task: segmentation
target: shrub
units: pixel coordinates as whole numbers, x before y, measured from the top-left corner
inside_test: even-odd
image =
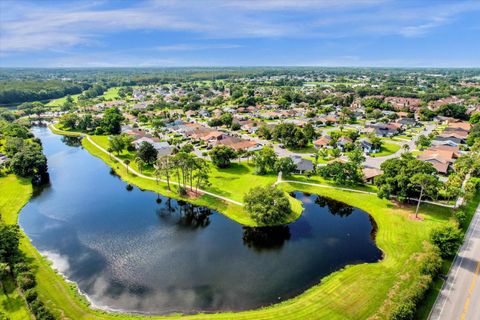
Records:
[[[25,291],[25,293],[24,293],[26,301],[30,304],[31,303],[38,298],[38,296],[37,292],[33,289],[28,289],[30,290]]]
[[[35,287],[36,283],[34,275],[30,272],[21,272],[17,277],[17,282],[20,287],[23,291],[25,291],[34,287]]]
[[[457,249],[461,242],[463,238],[463,232],[459,229],[457,225],[451,223],[444,226],[434,229],[431,234],[431,240],[434,245],[440,250],[440,255],[444,258],[452,257],[456,253]]]
[[[455,213],[455,217],[460,226],[465,227],[467,222],[467,214],[462,210],[457,210]]]
[[[405,301],[404,303],[397,306],[392,313],[391,318],[393,320],[407,320],[412,319],[415,313],[415,309],[416,307],[414,303],[410,301]]]

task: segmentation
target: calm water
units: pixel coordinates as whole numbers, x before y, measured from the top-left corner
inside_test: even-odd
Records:
[[[54,262],[54,266],[69,279],[76,282],[96,307],[144,313],[162,313],[252,309],[277,302],[299,294],[328,274],[348,264],[377,261],[382,257],[372,238],[374,228],[369,215],[358,209],[320,197],[296,192],[295,196],[303,202],[305,211],[299,220],[287,226],[275,228],[246,228],[209,209],[178,202],[137,188],[127,192],[125,183],[110,173],[109,167],[80,147],[76,141],[51,134],[47,128],[37,128],[33,131],[42,141],[49,163],[51,185],[42,190],[25,206],[20,215],[20,224],[37,248]]]

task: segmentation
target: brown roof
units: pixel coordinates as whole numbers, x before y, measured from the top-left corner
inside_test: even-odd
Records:
[[[324,146],[328,145],[331,140],[330,138],[326,136],[323,136],[312,143],[316,146]]]
[[[240,139],[235,137],[228,136],[223,139],[218,141],[217,144],[228,146],[238,151],[238,150],[247,149],[256,146],[256,142],[247,140]]]
[[[445,131],[438,136],[446,138],[451,137],[453,137],[459,139],[464,139],[467,137],[468,133],[464,131]]]
[[[453,162],[454,154],[452,151],[439,149],[435,148],[431,148],[426,150],[421,154],[417,156],[417,159],[431,163],[436,170],[441,173],[447,173],[449,165]]]
[[[362,171],[365,179],[367,180],[373,178],[382,174],[383,174],[383,171],[379,169],[375,168],[363,168]]]
[[[449,123],[448,128],[456,129],[460,129],[469,132],[471,129],[471,124],[467,122],[455,122],[453,123]]]

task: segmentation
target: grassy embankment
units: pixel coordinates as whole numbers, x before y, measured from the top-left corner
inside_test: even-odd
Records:
[[[99,149],[86,139],[82,139],[82,145],[93,155],[100,158],[115,170],[122,179],[143,189],[151,190],[172,198],[180,198],[198,205],[207,206],[216,210],[224,214],[228,217],[244,225],[253,226],[258,225],[243,208],[244,207],[207,195],[203,195],[197,198],[181,198],[178,194],[167,189],[166,183],[159,183],[136,176],[131,173],[127,175],[127,170],[115,160]],[[233,163],[230,169],[219,169],[211,164],[210,181],[211,185],[205,188],[205,190],[239,202],[243,202],[243,196],[253,186],[273,184],[277,177],[273,175],[258,176],[253,174],[253,167],[244,163]],[[122,160],[130,159],[131,163],[130,166],[139,173],[140,171],[137,165],[134,161],[134,154],[125,150],[117,156]],[[300,216],[302,210],[301,203],[297,200],[290,197],[290,199],[294,212],[290,219],[292,221],[296,219]],[[90,136],[94,142],[104,148],[108,148],[108,136]],[[141,174],[148,175],[152,175],[152,168],[144,168]]]
[[[30,181],[27,179],[20,179],[13,175],[0,177],[0,213],[3,223],[12,224],[16,223],[17,214],[22,207],[26,204],[32,193],[32,187]],[[7,315],[13,320],[19,320],[30,319],[29,311],[23,298],[19,293],[12,277],[5,277],[2,281],[3,290],[0,288],[0,311]],[[22,242],[26,241],[22,238]]]
[[[377,244],[385,253],[385,258],[381,262],[370,264],[361,264],[347,267],[323,279],[320,284],[313,287],[296,298],[265,308],[246,312],[190,315],[181,318],[190,319],[310,319],[364,319],[376,314],[383,303],[391,287],[398,281],[402,281],[403,285],[401,289],[415,284],[415,277],[407,277],[406,281],[401,280],[405,273],[418,273],[416,259],[411,259],[414,254],[422,251],[422,242],[426,240],[432,228],[447,221],[450,217],[450,210],[426,205],[421,206],[421,215],[426,219],[422,222],[409,220],[408,215],[412,213],[412,208],[401,208],[384,199],[379,199],[375,196],[314,187],[297,184],[283,184],[279,186],[286,191],[298,190],[330,197],[369,212],[379,226],[376,238]],[[83,298],[75,291],[74,287],[53,271],[48,262],[35,250],[26,237],[22,241],[21,250],[33,259],[38,283],[37,289],[43,301],[58,315],[71,319],[138,319],[143,317],[137,315],[107,313],[89,308]],[[27,200],[31,190],[29,185],[24,187],[29,190],[20,202],[16,195],[2,193],[2,203],[18,203],[14,206],[7,205],[11,209],[6,212],[6,220],[12,223],[16,221],[18,211]],[[21,181],[0,181],[1,185],[6,182],[11,185],[12,190],[21,186]],[[150,319],[163,319],[168,318],[159,316]],[[173,315],[172,318],[179,318],[181,315]]]

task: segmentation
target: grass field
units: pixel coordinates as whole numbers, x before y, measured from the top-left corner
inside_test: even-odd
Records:
[[[384,253],[384,259],[377,263],[352,265],[321,279],[321,282],[297,297],[269,307],[245,312],[191,315],[153,316],[148,319],[166,319],[171,318],[194,319],[365,319],[373,316],[379,319],[384,319],[389,310],[390,305],[384,305],[385,298],[390,294],[391,287],[401,281],[401,285],[396,293],[401,297],[402,291],[416,284],[419,273],[416,255],[422,252],[423,246],[433,228],[446,222],[451,219],[451,209],[423,204],[419,210],[424,221],[413,221],[408,217],[413,211],[412,206],[398,206],[388,200],[380,199],[374,195],[362,194],[290,183],[284,183],[279,186],[287,192],[297,190],[329,197],[359,208],[371,214],[378,227],[376,238],[377,245]],[[22,251],[33,259],[39,284],[37,289],[41,297],[55,313],[69,319],[142,319],[141,315],[134,315],[111,313],[90,309],[84,298],[76,291],[74,286],[66,282],[51,269],[50,265],[25,238],[21,245]],[[83,144],[86,149],[112,166],[124,179],[143,188],[157,191],[170,196],[177,196],[164,188],[163,184],[158,185],[153,181],[128,175],[123,167],[109,159],[107,155],[84,139]],[[236,220],[246,219],[241,206],[229,205],[214,198],[203,196],[192,201],[198,204],[214,207]],[[8,199],[18,196],[11,192],[5,194],[1,193],[4,205],[13,202],[17,204],[7,211],[6,220],[12,223],[16,221],[17,212],[27,200],[32,189],[21,199]],[[237,175],[243,172],[249,178],[249,170],[235,165],[231,174]],[[239,189],[245,183],[251,184],[249,179],[240,178],[235,188]],[[230,188],[229,180],[225,179],[223,187]],[[299,176],[292,178],[302,180],[307,178]],[[9,180],[9,185],[16,182]]]
[[[104,93],[102,96],[105,100],[114,100],[119,98],[118,96],[118,92],[120,88],[121,87],[111,87],[105,92]]]
[[[376,157],[380,157],[390,155],[398,151],[401,147],[401,145],[393,143],[386,142],[384,141],[381,148],[380,152],[372,154],[369,156]]]
[[[32,187],[30,181],[27,179],[20,179],[13,175],[7,175],[9,176],[0,177],[0,212],[3,222],[9,224],[15,224],[16,222],[18,211],[27,203],[32,193]],[[8,315],[13,320],[19,320],[30,319],[29,312],[25,302],[17,290],[14,282],[11,277],[7,277],[2,280],[3,290],[0,289],[0,311]]]
[[[55,106],[59,107],[63,105],[64,104],[66,100],[66,96],[61,98],[55,99],[54,99],[50,101],[46,104],[46,106],[50,106],[54,107]],[[71,95],[72,99],[73,99],[74,103],[78,102],[78,98],[80,94],[74,94],[76,95]]]
[[[421,222],[409,220],[408,216],[413,210],[409,207],[398,207],[386,200],[380,199],[373,195],[357,194],[336,190],[319,188],[297,184],[282,184],[281,187],[286,191],[298,190],[330,197],[369,212],[376,221],[378,228],[376,238],[377,244],[385,254],[385,259],[378,263],[354,265],[334,273],[324,279],[318,284],[297,297],[276,305],[257,310],[234,313],[204,314],[183,316],[174,315],[170,318],[195,319],[364,319],[377,313],[391,287],[405,271],[415,272],[416,260],[410,258],[414,253],[422,251],[422,242],[427,239],[431,228],[450,220],[450,210],[426,205],[422,206],[420,211],[425,220]],[[21,250],[33,259],[38,283],[37,289],[41,297],[56,314],[71,319],[139,319],[143,316],[102,312],[88,308],[86,301],[76,292],[75,288],[52,270],[49,262],[42,257],[25,237],[21,245]],[[15,223],[22,201],[26,202],[31,191],[30,187],[14,180],[8,180],[9,189],[15,189],[21,186],[26,189],[21,202],[17,198],[17,194],[10,192],[2,196],[2,203],[15,203],[7,213],[7,220]],[[413,277],[404,286],[415,285]],[[169,317],[153,316],[148,319],[164,319]]]

